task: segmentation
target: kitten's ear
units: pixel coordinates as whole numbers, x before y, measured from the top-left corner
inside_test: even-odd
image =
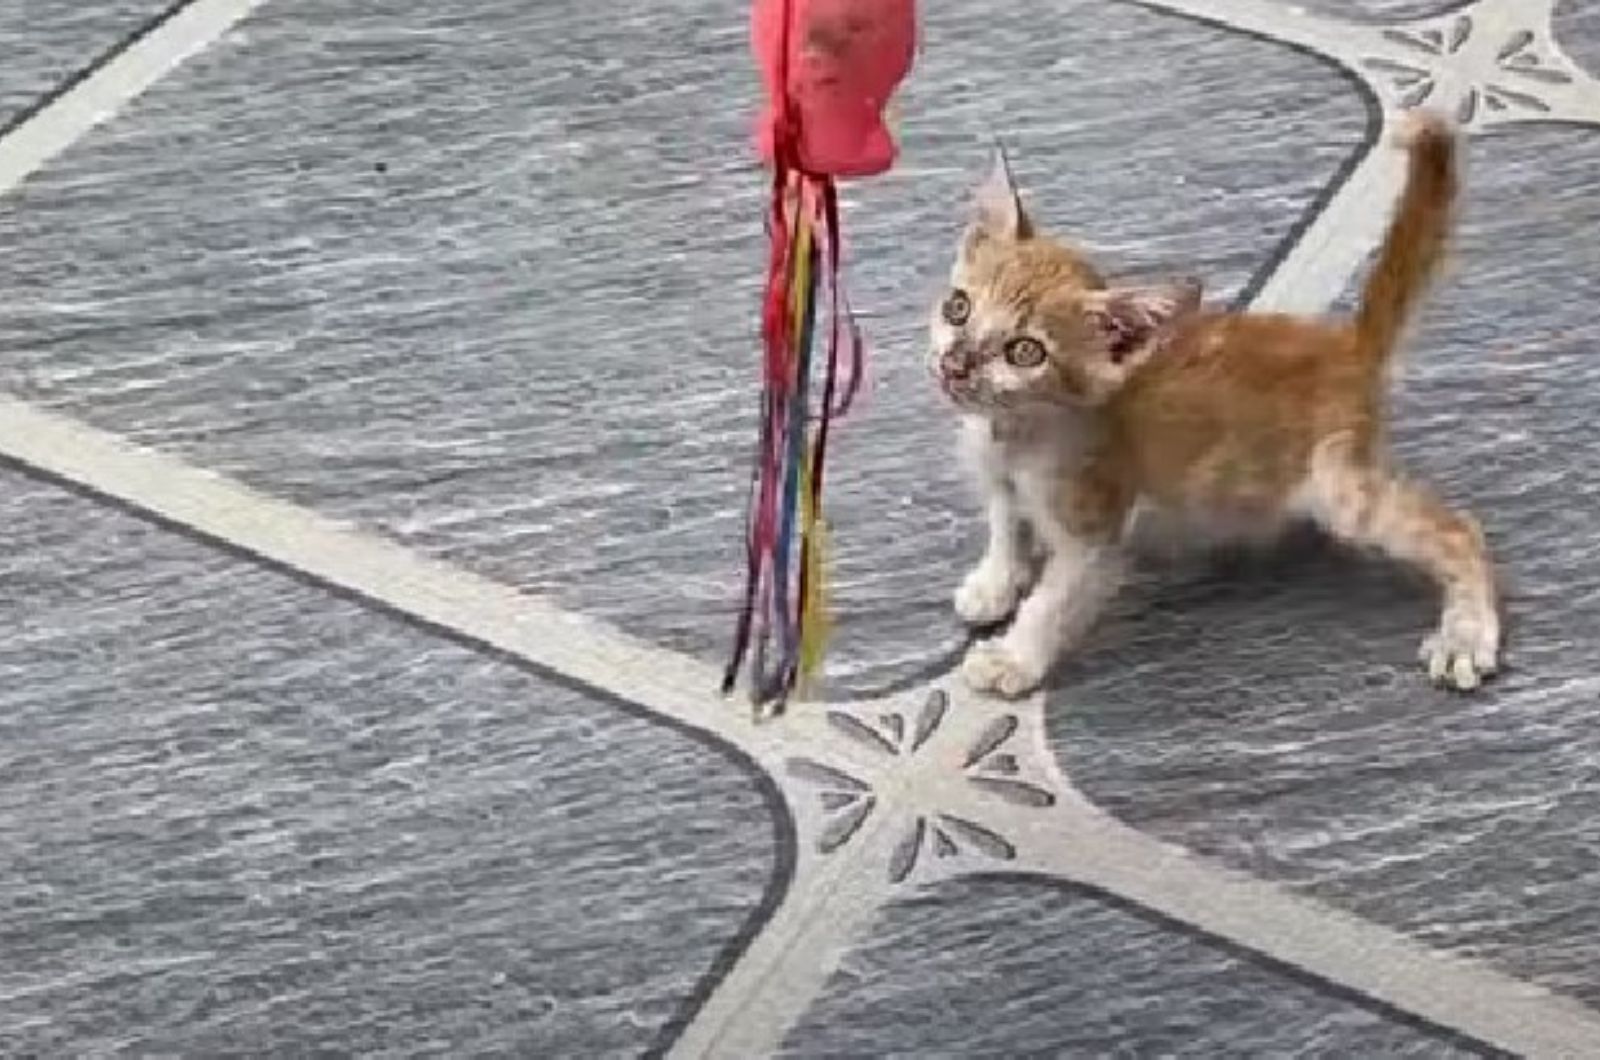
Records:
[[[1022,206],[1020,195],[1003,145],[996,140],[989,174],[976,190],[973,216],[967,231],[965,243],[969,248],[974,242],[989,239],[1006,242],[1014,242],[1030,238],[1033,233],[1032,225]]]
[[[1190,278],[1173,283],[1146,287],[1113,288],[1090,296],[1088,317],[1103,339],[1114,363],[1119,363],[1144,351],[1167,335],[1182,318],[1200,307],[1204,286],[1199,280]]]

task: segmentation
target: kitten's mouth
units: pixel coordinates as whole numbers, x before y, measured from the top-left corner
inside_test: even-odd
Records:
[[[982,407],[985,403],[980,382],[973,372],[960,373],[949,370],[934,357],[928,365],[929,373],[938,386],[944,397],[953,404],[964,409],[973,409]]]
[[[971,386],[970,376],[963,377],[954,375],[943,368],[937,361],[933,360],[928,365],[928,373],[947,399],[959,401],[962,397],[970,394]]]
[[[942,393],[952,404],[964,409],[976,409],[986,404],[979,389],[968,380],[960,380],[941,375],[938,380]]]

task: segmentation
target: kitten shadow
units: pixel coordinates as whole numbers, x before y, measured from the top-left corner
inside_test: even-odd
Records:
[[[1147,561],[1087,641],[1053,672],[1047,684],[1047,710],[1093,711],[1110,721],[1120,718],[1147,725],[1160,716],[1244,719],[1264,701],[1278,703],[1288,697],[1334,702],[1352,690],[1414,682],[1420,694],[1429,690],[1414,661],[1417,645],[1436,620],[1434,591],[1424,580],[1400,566],[1342,548],[1312,529],[1296,529],[1275,545],[1215,549],[1201,555]]]
[[[1223,720],[1247,716],[1256,702],[1281,699],[1293,686],[1335,701],[1359,688],[1366,697],[1379,688],[1449,699],[1450,693],[1430,689],[1414,658],[1417,645],[1437,620],[1435,589],[1412,570],[1379,556],[1342,547],[1312,526],[1295,526],[1273,542],[1176,551],[1157,541],[1145,543],[1131,580],[1085,641],[1053,670],[1045,685],[1046,711],[1095,712],[1109,721],[1126,712],[1146,719],[1180,716]],[[972,643],[1004,631],[1008,621],[963,631],[950,616],[955,640],[935,658],[879,684],[842,684],[829,689],[825,702],[841,702],[892,696],[943,678],[957,680],[961,660]]]

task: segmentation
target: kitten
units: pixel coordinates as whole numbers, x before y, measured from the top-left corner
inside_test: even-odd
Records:
[[[979,690],[1019,697],[1037,687],[1060,654],[1080,638],[1120,584],[1129,519],[1136,506],[1157,508],[1199,523],[1273,529],[1307,517],[1340,540],[1380,550],[1431,575],[1444,595],[1440,627],[1423,641],[1420,658],[1434,682],[1469,691],[1497,669],[1501,638],[1492,564],[1477,524],[1390,470],[1384,450],[1384,394],[1388,362],[1404,325],[1443,255],[1456,186],[1455,135],[1441,119],[1426,115],[1407,125],[1410,175],[1354,318],[1339,321],[1201,310],[1198,283],[1108,289],[1079,253],[1034,231],[1002,154],[981,190],[952,272],[952,288],[933,310],[931,366],[944,393],[961,414],[962,448],[984,491],[989,532],[986,553],[954,594],[960,618],[981,627],[1015,616],[1008,630],[969,649],[962,668],[966,681]],[[1044,557],[1036,578],[1026,537]]]

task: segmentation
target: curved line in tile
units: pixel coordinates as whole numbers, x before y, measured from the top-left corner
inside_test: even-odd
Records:
[[[1312,59],[1334,72],[1351,87],[1366,109],[1367,117],[1363,142],[1345,161],[1315,198],[1309,203],[1278,245],[1237,294],[1228,308],[1241,311],[1254,300],[1366,158],[1377,145],[1383,129],[1383,107],[1375,91],[1360,73],[1333,57],[1300,44],[1269,35],[1239,28],[1224,21],[1176,11],[1137,0],[1127,0],[1137,6],[1176,18],[1208,26],[1220,31],[1269,43]],[[1466,6],[1476,0],[1461,0],[1461,6]]]
[[[1313,0],[1307,6],[1311,12],[1362,25],[1399,25],[1443,17],[1476,6],[1481,0],[1435,0],[1430,4],[1416,4],[1412,6],[1401,6],[1385,11],[1368,10],[1348,11],[1349,0]],[[1404,4],[1404,0],[1390,0],[1391,4]]]
[[[1600,4],[1593,0],[1560,0],[1552,16],[1550,33],[1559,51],[1575,65],[1600,79]],[[1593,30],[1587,39],[1578,40],[1574,31],[1580,28]]]
[[[653,712],[607,689],[572,678],[450,628],[434,624],[355,591],[325,581],[302,570],[267,558],[228,540],[217,538],[78,483],[0,454],[0,467],[52,486],[308,586],[376,614],[562,687],[596,699],[629,715],[680,734],[719,755],[746,775],[769,810],[773,833],[772,870],[760,900],[697,981],[688,999],[660,1030],[644,1055],[661,1056],[676,1040],[766,924],[787,895],[794,876],[797,854],[796,825],[778,784],[751,756],[709,732]]]
[[[777,782],[736,749],[719,746],[718,750],[735,763],[748,768],[756,777],[755,784],[772,813],[774,826],[773,869],[760,901],[747,917],[737,933],[728,941],[696,983],[693,991],[670,1020],[661,1027],[651,1045],[642,1055],[651,1058],[664,1056],[696,1017],[755,939],[765,928],[788,894],[794,878],[798,843],[796,827]]]

